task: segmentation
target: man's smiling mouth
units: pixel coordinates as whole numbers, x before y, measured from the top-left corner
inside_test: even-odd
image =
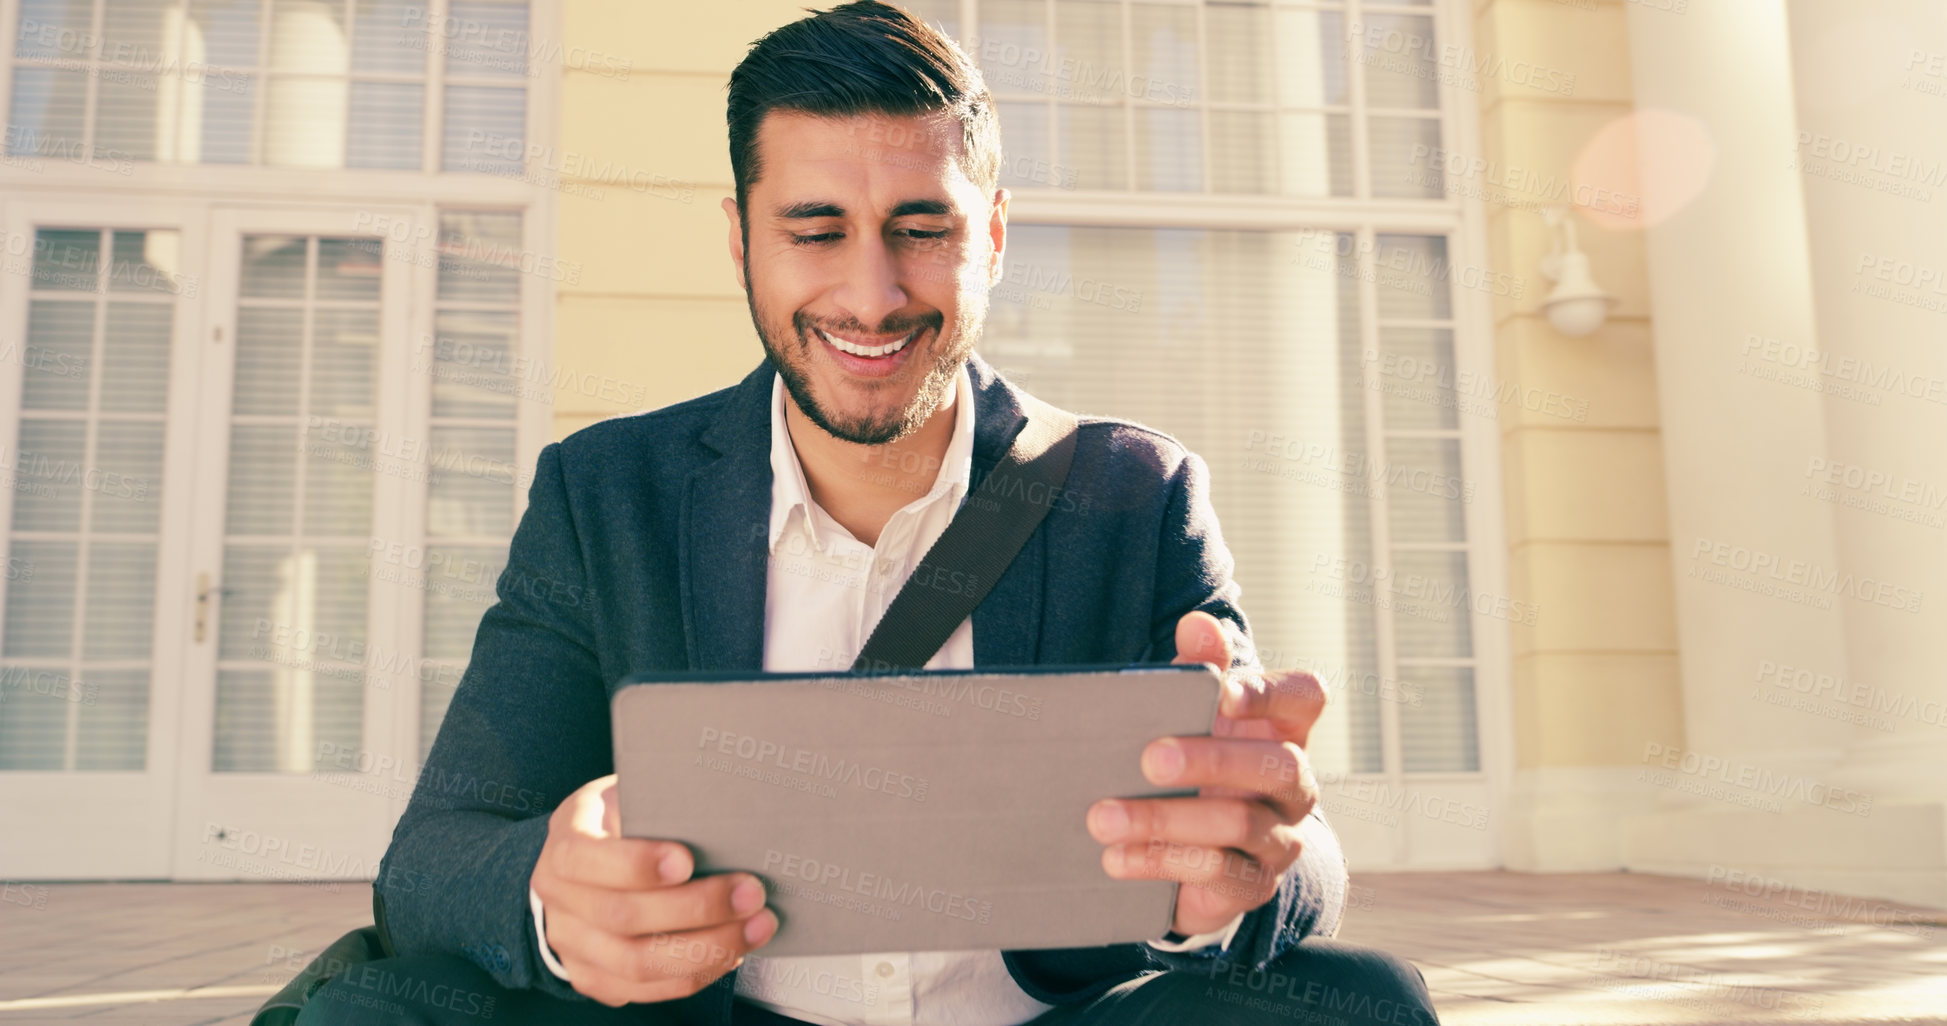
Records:
[[[922,329],[916,328],[904,336],[880,345],[869,345],[845,339],[826,332],[822,329],[814,328],[818,335],[839,351],[862,358],[883,358],[898,352],[914,340]]]

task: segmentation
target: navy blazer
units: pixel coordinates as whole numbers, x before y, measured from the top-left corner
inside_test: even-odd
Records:
[[[599,422],[543,449],[493,604],[480,621],[471,658],[373,884],[383,907],[381,928],[399,954],[463,953],[505,985],[587,1001],[544,968],[537,947],[527,888],[554,807],[580,785],[613,771],[609,700],[621,680],[638,673],[695,670],[761,671],[771,495],[770,430],[773,369],[767,361],[735,386],[663,409]],[[1215,614],[1231,633],[1238,666],[1259,666],[1208,494],[1206,465],[1170,436],[1126,421],[1082,415],[1067,491],[973,614],[975,665],[1168,663],[1178,618],[1196,608]],[[1222,959],[1259,968],[1307,934],[1334,935],[1346,895],[1344,856],[1317,814],[1305,823],[1305,849],[1273,900],[1248,915]],[[1161,953],[1139,943],[1095,948],[1004,952],[1005,965],[1025,992],[1051,1005],[1082,1001],[1144,971],[1213,966],[1220,952]],[[1024,422],[1015,388],[976,355],[968,361],[975,407],[974,487],[992,470]],[[688,1023],[728,1026],[735,972],[669,1007]]]

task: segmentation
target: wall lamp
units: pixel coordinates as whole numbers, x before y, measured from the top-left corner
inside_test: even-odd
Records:
[[[1540,211],[1550,231],[1551,250],[1540,260],[1540,273],[1556,285],[1542,301],[1542,308],[1552,326],[1564,336],[1585,337],[1599,328],[1619,300],[1604,292],[1592,279],[1588,256],[1578,248],[1575,223],[1566,207],[1544,207]]]

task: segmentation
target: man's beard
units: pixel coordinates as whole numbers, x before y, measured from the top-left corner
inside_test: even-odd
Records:
[[[768,358],[800,410],[820,428],[838,439],[860,445],[880,445],[900,440],[916,432],[947,399],[959,369],[970,357],[984,321],[987,297],[983,292],[963,292],[960,298],[961,315],[952,338],[939,334],[944,317],[937,312],[915,318],[894,317],[873,330],[855,322],[830,325],[833,332],[887,335],[920,329],[920,335],[908,345],[920,345],[928,331],[935,332],[935,359],[910,400],[900,409],[880,415],[842,416],[824,408],[812,393],[809,372],[812,324],[802,310],[792,314],[790,338],[780,339],[770,331],[754,297],[754,282],[746,266],[746,296],[752,319]],[[893,386],[883,381],[866,386],[874,393]]]

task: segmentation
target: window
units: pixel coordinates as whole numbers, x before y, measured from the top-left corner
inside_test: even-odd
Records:
[[[1170,0],[937,0],[913,6],[959,38],[997,97],[1003,132],[1002,185],[1014,193],[1004,278],[993,294],[982,353],[1036,395],[1071,409],[1128,417],[1174,434],[1211,465],[1214,500],[1266,663],[1310,667],[1329,683],[1344,714],[1337,735],[1313,740],[1320,769],[1358,773],[1473,773],[1482,769],[1475,687],[1483,665],[1475,637],[1477,559],[1469,432],[1481,419],[1456,391],[1461,286],[1475,283],[1453,256],[1465,222],[1436,171],[1444,129],[1436,10],[1431,5]]]
[[[175,0],[22,0],[13,48],[5,154],[95,163],[257,164],[275,167],[389,169],[520,174],[530,60],[525,0]]]
[[[13,495],[4,624],[0,653],[0,770],[141,770],[146,764],[152,634],[163,466],[163,425],[178,278],[179,237],[171,231],[54,230],[37,233],[33,250],[26,342],[20,354],[5,354],[23,366],[17,445],[4,461]]]

